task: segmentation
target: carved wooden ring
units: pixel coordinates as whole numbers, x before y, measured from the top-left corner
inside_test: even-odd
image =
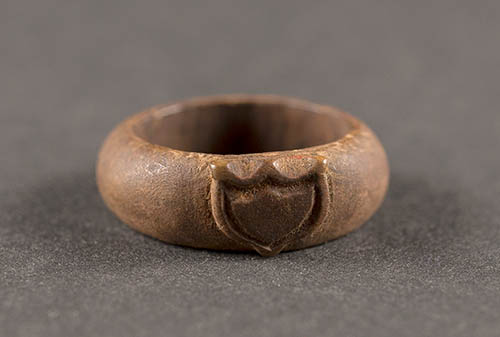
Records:
[[[295,99],[268,95],[227,95],[195,99],[153,108],[136,115],[121,123],[110,133],[101,150],[97,166],[97,182],[103,198],[111,210],[121,219],[132,227],[148,235],[170,243],[200,248],[242,251],[254,250],[265,256],[275,255],[283,250],[297,249],[319,244],[350,232],[368,219],[381,204],[388,186],[389,168],[384,150],[374,133],[362,122],[348,114],[331,107]]]

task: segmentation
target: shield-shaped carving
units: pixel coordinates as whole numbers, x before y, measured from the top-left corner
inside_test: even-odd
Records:
[[[323,157],[315,156],[291,156],[269,160],[253,160],[219,161],[210,165],[212,171],[211,202],[213,215],[219,229],[229,237],[244,245],[252,248],[262,255],[269,256],[277,254],[288,245],[311,233],[317,226],[321,224],[329,208],[329,196],[327,178],[325,174],[326,166],[326,161]]]

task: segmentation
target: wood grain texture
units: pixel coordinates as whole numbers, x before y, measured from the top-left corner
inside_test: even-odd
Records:
[[[107,205],[122,220],[137,230],[166,242],[193,247],[226,250],[255,250],[264,255],[274,255],[283,250],[291,250],[316,245],[343,235],[357,228],[374,213],[382,201],[388,185],[389,171],[385,152],[374,133],[364,124],[350,115],[333,108],[291,98],[263,95],[229,95],[195,99],[153,108],[130,118],[121,124],[109,135],[100,152],[97,168],[97,180],[100,191]],[[236,143],[223,143],[222,153],[208,153],[185,151],[200,148],[200,139],[213,146],[204,147],[207,152],[221,150],[220,140],[236,128],[251,131],[234,134],[231,138]],[[296,126],[309,119],[309,127],[299,131]],[[184,151],[169,147],[170,143],[183,146]],[[257,135],[274,134],[263,141]],[[301,148],[294,148],[297,144],[314,145]],[[296,130],[296,138],[287,126]],[[256,137],[255,141],[244,137]],[[251,153],[241,153],[242,149]]]

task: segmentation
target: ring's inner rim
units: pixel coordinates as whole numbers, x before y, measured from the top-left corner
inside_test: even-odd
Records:
[[[150,143],[184,151],[214,154],[244,154],[292,150],[325,144],[338,140],[355,128],[355,123],[343,113],[334,109],[321,108],[317,105],[307,104],[302,105],[271,102],[228,102],[204,103],[206,104],[177,104],[166,107],[148,114],[135,126],[134,130],[137,135]]]

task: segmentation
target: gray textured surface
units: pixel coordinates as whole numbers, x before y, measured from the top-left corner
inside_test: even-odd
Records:
[[[0,5],[0,155],[0,336],[500,336],[500,1],[268,1],[264,2],[216,1],[3,1]],[[338,106],[364,119],[377,132],[387,149],[393,170],[389,196],[378,214],[356,233],[322,246],[265,260],[255,255],[217,253],[169,246],[129,230],[104,208],[94,185],[93,167],[98,146],[115,123],[145,107],[185,97],[230,92],[271,93],[290,95]]]

